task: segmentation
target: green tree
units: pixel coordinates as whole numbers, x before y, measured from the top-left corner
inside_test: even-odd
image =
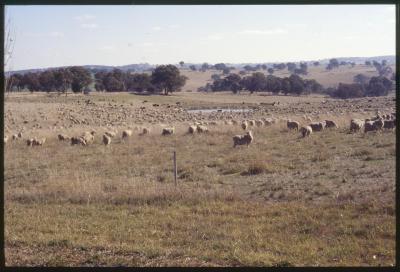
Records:
[[[250,76],[246,77],[242,79],[241,84],[244,88],[250,91],[250,93],[256,92],[258,91],[262,91],[265,87],[266,82],[266,78],[264,74],[260,72],[255,72],[257,73],[254,73]]]
[[[158,89],[162,90],[166,96],[169,92],[179,91],[185,84],[187,79],[185,76],[181,76],[178,68],[172,65],[159,65],[153,72],[151,76],[151,81],[154,86]]]
[[[93,81],[90,73],[89,70],[83,67],[77,66],[73,66],[75,67],[70,67],[69,70],[70,71],[72,75],[72,79],[71,86],[73,92],[81,92],[85,89],[84,88],[89,86]]]

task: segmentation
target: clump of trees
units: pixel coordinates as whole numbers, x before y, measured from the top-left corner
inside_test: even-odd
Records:
[[[52,91],[67,93],[68,89],[76,93],[81,92],[87,92],[90,85],[94,83],[94,87],[96,91],[116,92],[122,92],[126,91],[137,92],[163,93],[166,95],[175,91],[180,91],[186,82],[187,78],[181,75],[179,69],[173,65],[160,65],[153,70],[151,75],[146,73],[137,73],[125,72],[119,69],[115,69],[109,72],[103,71],[99,71],[92,75],[88,69],[79,66],[49,70],[35,73],[28,73],[24,75],[18,74],[11,75],[12,79],[8,81],[12,83],[11,89],[18,91],[25,89],[25,88],[32,92],[39,91],[54,92]]]
[[[266,76],[263,72],[256,72],[251,75],[242,77],[237,74],[230,74],[224,78],[216,78],[215,76],[213,83],[199,88],[198,91],[211,91],[215,92],[224,91],[231,91],[236,94],[242,90],[246,90],[251,93],[258,92],[271,92],[275,94],[283,93],[284,95],[291,94],[299,95],[303,94],[323,92],[323,86],[314,80],[303,80],[300,76],[293,74],[289,77],[282,78],[271,75]]]
[[[335,68],[338,68],[339,66],[339,61],[335,58],[331,59],[330,58],[328,65],[326,67],[327,70],[331,70]]]
[[[381,76],[373,77],[368,81],[368,78],[361,74],[354,76],[354,80],[356,83],[349,84],[339,83],[338,89],[332,89],[329,94],[333,97],[342,98],[342,99],[362,97],[369,96],[387,96],[393,85],[393,82],[385,77]]]
[[[30,72],[23,75],[19,74],[14,74],[10,76],[8,82],[10,82],[9,90],[14,91],[20,91],[26,89],[31,92],[39,91],[52,92],[54,91],[66,94],[69,89],[76,93],[85,91],[93,81],[92,76],[89,70],[83,67],[74,66],[72,67],[47,70],[40,72]]]

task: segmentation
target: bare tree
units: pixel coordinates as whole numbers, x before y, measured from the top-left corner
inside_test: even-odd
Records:
[[[5,92],[9,92],[11,90],[12,82],[9,82],[13,79],[11,77],[7,77],[5,76],[5,72],[13,70],[12,69],[11,60],[12,60],[14,49],[16,39],[15,30],[12,25],[12,21],[11,18],[7,12],[6,6],[5,8],[4,6],[5,19],[4,44],[4,75],[3,73],[4,79],[4,83]]]

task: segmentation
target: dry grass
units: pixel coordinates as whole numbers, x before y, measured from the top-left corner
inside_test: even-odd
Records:
[[[249,147],[242,146],[233,148],[232,135],[244,133],[239,126],[209,126],[210,133],[186,135],[187,124],[179,123],[176,135],[162,137],[156,127],[148,136],[135,135],[123,141],[119,134],[108,148],[101,144],[100,135],[96,135],[95,143],[86,147],[74,146],[57,140],[55,131],[27,131],[49,136],[46,145],[38,148],[28,148],[21,140],[5,145],[5,229],[6,265],[137,266],[228,266],[250,266],[394,265],[395,245],[395,133],[391,131],[379,133],[348,133],[347,126],[350,116],[333,117],[342,128],[335,130],[327,130],[303,139],[297,132],[288,132],[283,122],[268,127],[252,128],[255,139]],[[176,149],[178,159],[178,187],[173,182],[172,153]],[[13,98],[14,103],[30,103],[34,109],[37,97]],[[375,107],[388,107],[387,100],[376,100]],[[22,121],[21,112],[15,111],[15,123]],[[287,114],[291,118],[301,120],[301,115]],[[78,126],[71,128],[77,134],[83,127]],[[312,112],[317,100],[308,106]],[[122,99],[118,94],[108,99]],[[57,103],[48,100],[40,105]],[[186,100],[186,94],[176,96]]]

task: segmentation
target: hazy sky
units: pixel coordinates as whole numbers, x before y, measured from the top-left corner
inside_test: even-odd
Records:
[[[395,5],[307,5],[211,6],[133,6],[7,6],[7,14],[11,18],[16,37],[14,53],[8,70],[14,70],[60,66],[93,64],[102,65],[121,65],[146,62],[152,64],[178,63],[179,61],[200,63],[205,62],[211,63],[226,62],[233,63],[313,60],[334,57],[395,55]]]

